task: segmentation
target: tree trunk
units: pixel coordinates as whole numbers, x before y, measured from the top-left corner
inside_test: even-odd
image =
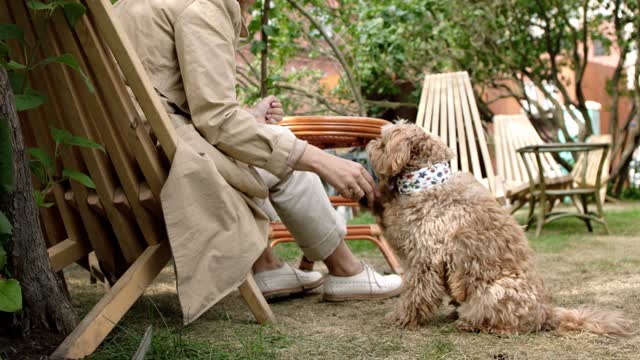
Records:
[[[8,247],[9,258],[8,265],[13,275],[21,284],[23,297],[23,312],[12,315],[10,321],[0,321],[0,330],[9,330],[13,333],[28,336],[32,329],[46,329],[54,333],[68,334],[75,326],[76,318],[70,300],[66,294],[61,283],[51,268],[39,220],[38,211],[33,196],[34,192],[23,141],[21,129],[7,75],[4,69],[0,68],[0,116],[8,120],[11,131],[11,139],[14,155],[15,187],[12,193],[0,193],[0,207],[13,225],[13,234]]]

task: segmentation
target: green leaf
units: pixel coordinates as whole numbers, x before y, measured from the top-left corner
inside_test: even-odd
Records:
[[[0,192],[11,192],[14,186],[14,174],[13,153],[11,137],[11,131],[9,128],[8,120],[0,117]]]
[[[81,147],[98,149],[104,152],[105,150],[103,146],[89,139],[82,137],[78,136],[74,136],[69,139],[65,140],[65,144],[72,146],[76,146]]]
[[[26,66],[17,62],[13,60],[11,60],[7,63],[3,62],[2,65],[5,69],[10,70],[22,70],[26,69]]]
[[[82,76],[84,81],[90,92],[94,93],[94,88],[90,80],[86,74],[82,70],[80,66],[74,56],[68,53],[59,56],[51,57],[45,59],[40,62],[37,66],[42,65],[46,65],[52,63],[57,63],[65,65],[75,70]]]
[[[0,42],[0,55],[8,54],[9,52],[9,48],[7,44],[5,42],[1,41]]]
[[[70,139],[74,136],[69,132],[65,130],[56,128],[51,126],[50,131],[55,143],[58,145],[63,144]]]
[[[71,27],[75,27],[78,21],[86,12],[86,8],[82,4],[74,2],[70,2],[63,5],[63,9],[66,17]]]
[[[43,3],[39,1],[29,0],[27,3],[28,7],[34,10],[53,10],[55,2],[52,2],[48,4]]]
[[[275,26],[268,25],[264,25],[263,24],[262,29],[267,36],[273,36],[277,35],[277,28],[273,27]]]
[[[95,185],[94,183],[89,176],[83,173],[76,171],[68,169],[63,169],[62,174],[63,178],[68,178],[76,181],[91,189],[95,189]]]
[[[17,94],[21,92],[23,88],[23,86],[26,80],[26,72],[22,72],[10,71],[12,72],[8,72],[8,75],[12,90],[14,94]]]
[[[54,205],[53,203],[49,203],[45,202],[45,196],[43,192],[39,191],[35,190],[37,191],[34,191],[34,198],[37,206],[40,207],[48,208]]]
[[[44,165],[45,169],[52,169],[54,164],[53,160],[51,158],[44,149],[40,148],[27,148],[27,153],[33,157],[36,160]]]
[[[39,180],[41,184],[45,185],[47,182],[47,173],[43,164],[39,161],[32,160],[30,161],[29,162],[29,167],[32,174]]]
[[[7,23],[3,23],[5,24],[0,24],[0,41],[5,40],[12,40],[10,39],[18,40],[20,43],[24,43],[24,30],[15,24]]]
[[[0,235],[11,235],[12,233],[12,227],[8,219],[3,212],[0,211]]]
[[[0,311],[7,312],[19,312],[22,308],[22,294],[20,285],[18,281],[14,279],[9,279],[5,280],[0,280]]]
[[[251,47],[250,51],[255,55],[256,55],[261,52],[266,48],[266,45],[264,41],[253,41],[251,45]]]
[[[6,252],[2,246],[0,244],[0,271],[1,273],[4,269],[6,265]]]
[[[16,107],[17,111],[23,111],[35,108],[45,103],[47,99],[45,95],[35,91],[34,89],[27,88],[24,94],[19,94],[15,95]]]

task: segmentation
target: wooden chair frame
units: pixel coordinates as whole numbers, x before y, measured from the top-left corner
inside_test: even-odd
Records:
[[[545,144],[527,117],[523,114],[517,115],[497,115],[493,118],[496,161],[496,172],[504,179],[507,201],[512,214],[531,201],[529,178],[523,158],[517,154],[517,149],[527,146]],[[566,188],[572,183],[573,179],[571,175],[563,173],[562,169],[550,153],[542,153],[541,160],[545,177],[545,184],[547,188]],[[539,170],[535,161],[530,161],[535,179]]]
[[[496,177],[485,134],[485,130],[481,121],[473,89],[467,72],[454,72],[456,73],[433,74],[425,75],[416,122],[420,126],[426,131],[438,136],[454,151],[456,158],[451,164],[452,172],[461,171],[470,172],[492,192],[498,201],[504,202],[504,185],[502,179]]]
[[[554,144],[532,145],[518,149],[518,153],[521,155],[530,178],[530,191],[532,199],[530,203],[529,214],[527,222],[527,229],[536,221],[536,236],[540,236],[543,226],[559,219],[572,216],[584,221],[589,231],[592,232],[591,220],[603,225],[607,235],[609,230],[603,211],[603,199],[601,199],[601,183],[603,166],[607,157],[610,145],[606,143],[575,143],[573,144]],[[563,189],[547,189],[544,171],[534,173],[531,161],[524,156],[533,153],[537,169],[544,169],[542,162],[543,154],[555,152],[567,152],[591,152],[596,151],[600,152],[594,186],[588,183],[587,170],[591,167],[586,164],[581,166],[581,174],[576,174],[573,187]],[[577,206],[578,212],[557,212],[549,211],[546,205],[548,201],[553,201],[569,196],[575,201],[580,200],[582,207]],[[594,196],[597,210],[591,213],[588,209],[588,200],[590,196]],[[590,156],[581,156],[581,161],[585,162],[589,161]],[[534,214],[536,202],[540,204],[537,215]]]
[[[343,147],[365,146],[371,140],[380,136],[381,127],[390,123],[384,120],[371,118],[332,116],[303,116],[299,117],[287,117],[280,124],[290,129],[298,138],[303,139],[314,145],[324,149]],[[363,240],[372,242],[378,248],[385,258],[392,271],[398,274],[403,274],[403,269],[377,225],[347,225],[347,233],[344,240]],[[293,242],[294,238],[282,223],[273,223],[271,229],[271,246],[274,247],[280,243]],[[340,196],[333,196],[329,198],[333,206],[350,206],[354,208],[360,208],[358,203]],[[303,257],[300,263],[300,268],[304,270],[313,270],[313,262]]]
[[[49,136],[49,127],[54,126],[101,143],[106,149],[106,153],[93,149],[67,149],[62,152],[62,163],[57,166],[88,173],[96,185],[96,190],[89,189],[74,181],[69,184],[57,184],[46,200],[56,205],[41,209],[40,214],[52,268],[57,272],[76,262],[86,264],[87,255],[94,253],[106,278],[113,285],[50,357],[55,358],[83,358],[94,351],[172,258],[160,207],[160,193],[177,147],[176,133],[142,65],[126,35],[111,13],[111,2],[107,0],[80,0],[88,10],[72,29],[61,12],[55,12],[49,23],[42,22],[39,14],[28,8],[24,0],[0,1],[0,21],[13,22],[25,30],[25,36],[30,43],[41,42],[36,55],[42,58],[71,53],[96,89],[91,94],[79,73],[63,66],[40,67],[29,74],[31,85],[49,95],[49,105],[20,114],[27,146],[39,146],[52,155],[55,146]],[[274,315],[249,274],[239,290],[259,323],[274,321]],[[149,134],[138,115],[127,89],[129,85],[154,133]],[[12,52],[22,64],[26,62],[19,48],[13,47]]]

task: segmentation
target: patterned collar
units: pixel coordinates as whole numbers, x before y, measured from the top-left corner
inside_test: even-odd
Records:
[[[396,181],[396,185],[400,194],[407,195],[415,193],[443,183],[449,178],[451,174],[450,167],[448,162],[440,162],[434,164],[430,167],[423,168],[410,172],[405,173],[398,177]]]

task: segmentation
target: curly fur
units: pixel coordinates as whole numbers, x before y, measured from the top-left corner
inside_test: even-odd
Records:
[[[411,124],[402,123],[383,127],[381,138],[370,143],[367,149],[375,172],[380,180],[381,197],[375,209],[385,236],[398,255],[403,259],[408,270],[405,280],[405,291],[396,309],[386,319],[402,327],[414,327],[427,323],[446,298],[457,307],[457,327],[462,330],[506,334],[523,333],[542,330],[585,330],[601,334],[630,335],[631,323],[615,313],[587,309],[571,310],[552,307],[541,278],[535,270],[533,253],[520,226],[496,201],[490,192],[470,174],[459,172],[453,174],[447,182],[412,195],[400,195],[394,188],[395,178],[404,172],[411,171],[453,158],[453,154],[440,139]]]

